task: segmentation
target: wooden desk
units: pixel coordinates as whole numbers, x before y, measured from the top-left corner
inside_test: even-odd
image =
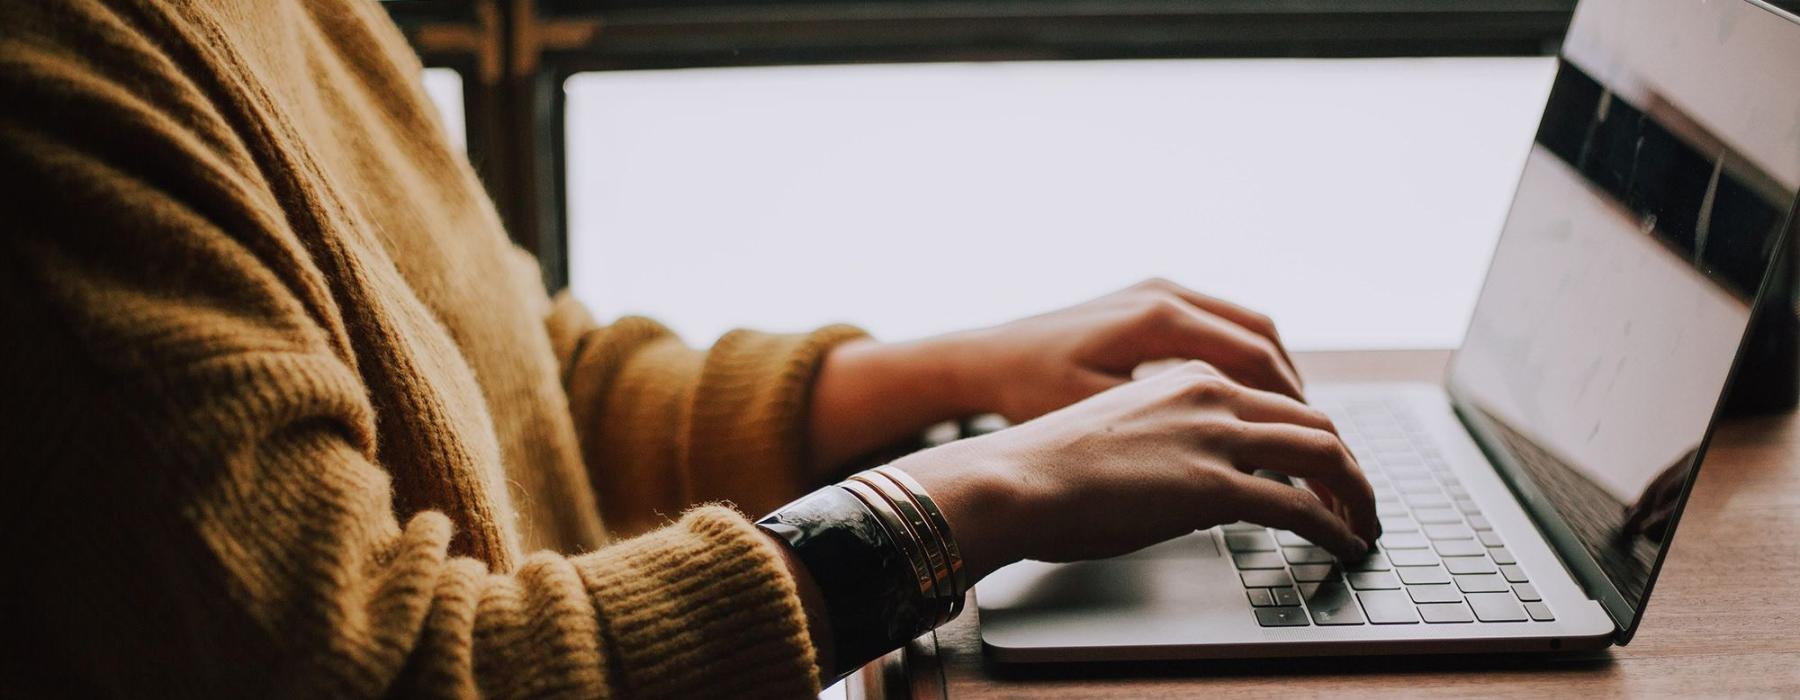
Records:
[[[1715,438],[1637,637],[1631,645],[1584,657],[1428,657],[1165,663],[1027,667],[990,665],[982,655],[975,606],[945,627],[863,670],[849,689],[851,697],[989,697],[993,696],[1114,697],[1258,697],[1280,692],[1303,696],[1448,695],[1595,697],[1795,696],[1800,694],[1800,543],[1800,419],[1791,414],[1730,421]],[[1295,358],[1309,382],[1375,379],[1437,381],[1449,353],[1430,351],[1304,353]]]

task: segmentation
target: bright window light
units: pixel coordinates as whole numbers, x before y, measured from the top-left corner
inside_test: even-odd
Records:
[[[424,87],[429,97],[438,110],[444,123],[450,141],[455,146],[466,151],[466,132],[463,97],[463,83],[461,75],[455,70],[447,68],[425,68],[423,76]]]
[[[1450,347],[1459,343],[1553,75],[1550,58],[1436,58],[1432,59],[1038,62],[731,69],[589,73],[567,81],[571,288],[601,316],[648,313],[700,344],[735,326],[795,331],[842,319],[894,340],[997,322],[1083,300],[1155,274],[1274,315],[1292,345],[1301,348]]]

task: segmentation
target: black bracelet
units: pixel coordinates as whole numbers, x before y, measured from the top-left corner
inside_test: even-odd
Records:
[[[849,673],[929,630],[933,621],[940,617],[936,604],[917,589],[917,574],[908,553],[890,534],[869,506],[840,486],[829,486],[796,500],[756,522],[759,526],[784,540],[799,561],[807,568],[823,597],[833,636],[833,651],[840,675]]]

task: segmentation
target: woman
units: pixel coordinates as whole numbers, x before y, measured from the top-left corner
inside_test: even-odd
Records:
[[[465,161],[448,147],[417,82],[420,67],[377,4],[355,0],[0,2],[0,221],[7,222],[0,308],[5,309],[3,530],[14,573],[4,578],[0,695],[364,696],[376,695],[797,696],[948,616],[970,583],[1011,560],[1071,560],[1122,553],[1193,529],[1244,518],[1291,529],[1349,558],[1378,534],[1369,489],[1325,418],[1300,402],[1300,383],[1266,318],[1164,282],[1150,282],[1088,304],[1001,327],[890,345],[838,326],[795,337],[736,332],[697,352],[648,319],[597,324],[568,296],[546,297],[532,262],[510,245]],[[986,410],[1023,425],[921,453],[778,507],[843,475],[839,465],[941,420]],[[1159,357],[1197,361],[1140,381],[1128,381],[1135,365]],[[1312,493],[1247,474],[1256,467],[1307,477]],[[760,528],[724,502],[766,516]]]

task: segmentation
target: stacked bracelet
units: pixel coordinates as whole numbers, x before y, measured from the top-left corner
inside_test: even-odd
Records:
[[[925,568],[916,572],[922,581],[920,594],[927,597],[930,607],[937,612],[927,629],[943,624],[959,614],[968,586],[964,564],[947,521],[920,483],[895,467],[883,466],[855,474],[843,484],[875,511],[884,523],[898,523],[898,528],[890,524],[890,532],[907,547],[923,551]]]
[[[918,482],[894,467],[880,467],[857,474],[837,485],[824,488],[783,507],[757,522],[765,529],[783,539],[812,576],[824,600],[833,631],[834,651],[840,669],[852,670],[957,616],[969,586],[962,558],[943,513]]]

